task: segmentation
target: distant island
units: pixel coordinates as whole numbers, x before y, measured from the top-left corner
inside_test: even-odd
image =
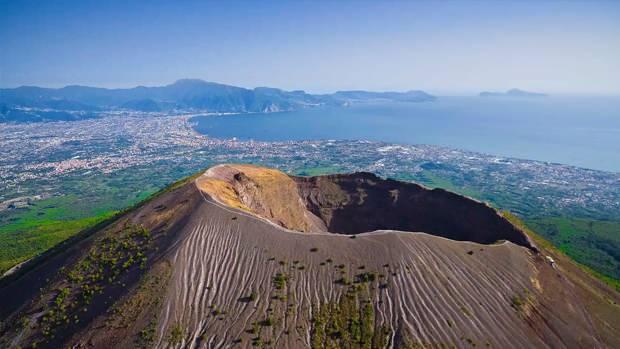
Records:
[[[526,91],[520,89],[514,88],[504,92],[492,92],[484,91],[479,94],[480,97],[546,97],[546,94]]]
[[[111,111],[164,112],[189,112],[242,113],[289,111],[325,105],[344,106],[356,103],[374,101],[423,102],[434,101],[435,97],[423,91],[389,92],[354,91],[340,91],[330,94],[309,94],[302,90],[290,91],[267,87],[259,87],[251,89],[194,79],[182,79],[166,86],[152,87],[141,86],[124,89],[112,89],[73,85],[60,88],[46,88],[31,86],[24,86],[16,88],[0,89],[0,122],[68,121],[99,117],[103,113]]]

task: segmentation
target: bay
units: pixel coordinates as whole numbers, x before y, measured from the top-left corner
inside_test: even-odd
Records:
[[[435,102],[411,103],[398,103],[390,102],[354,104],[348,107],[319,107],[287,112],[248,114],[200,116],[193,118],[196,131],[214,138],[268,141],[309,140],[325,140],[329,139],[348,140],[359,139],[394,143],[438,145],[502,156],[567,164],[592,169],[620,172],[620,97],[562,97],[537,98],[471,97],[439,97]]]

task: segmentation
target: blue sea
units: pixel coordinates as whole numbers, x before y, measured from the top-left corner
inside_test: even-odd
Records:
[[[503,156],[560,163],[601,170],[620,172],[620,97],[546,97],[542,98],[464,97],[439,97],[436,101],[419,103],[371,103],[357,104],[347,107],[321,107],[290,112],[212,116],[200,116],[195,118],[197,131],[215,138],[236,138],[242,140],[281,141],[287,140],[360,139],[395,143],[439,145]]]

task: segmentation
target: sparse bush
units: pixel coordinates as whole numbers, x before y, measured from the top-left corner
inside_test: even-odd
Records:
[[[177,323],[177,324],[173,325],[171,329],[167,339],[168,343],[173,345],[177,345],[181,343],[184,337],[184,331],[181,325]]]
[[[346,277],[342,277],[342,278],[336,280],[335,283],[341,285],[349,285],[350,283],[350,282]]]
[[[525,300],[518,295],[516,295],[511,298],[511,306],[517,310],[520,311],[524,305],[525,304]]]
[[[149,246],[151,235],[149,231],[143,227],[130,224],[126,224],[123,228],[105,235],[103,238],[96,240],[85,255],[69,268],[60,271],[65,277],[61,284],[67,285],[61,289],[50,305],[49,309],[44,309],[41,323],[42,333],[46,336],[53,337],[55,331],[59,326],[68,324],[72,322],[76,323],[80,321],[75,315],[81,309],[84,313],[88,311],[87,307],[95,296],[103,294],[106,287],[116,284],[121,284],[120,279],[124,273],[137,264],[144,269],[147,260],[146,253]]]
[[[282,273],[278,273],[274,276],[273,281],[274,285],[277,290],[281,290],[285,287],[287,280],[288,279],[286,275]]]
[[[273,326],[274,322],[274,320],[270,316],[261,321],[260,325],[264,327],[268,327]]]
[[[368,282],[372,282],[376,280],[376,274],[372,272],[365,272],[356,275],[356,282],[364,283]]]

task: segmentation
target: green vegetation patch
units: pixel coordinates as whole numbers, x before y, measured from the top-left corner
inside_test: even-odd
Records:
[[[133,225],[126,225],[119,231],[111,232],[93,244],[86,255],[79,260],[69,269],[62,272],[63,279],[60,280],[52,300],[44,308],[40,323],[41,332],[45,338],[53,338],[57,329],[80,321],[80,312],[87,312],[93,298],[98,294],[102,294],[105,288],[118,281],[119,278],[133,267],[137,265],[143,269],[147,261],[145,253],[151,239],[150,232],[142,227]]]
[[[620,279],[620,221],[603,221],[562,217],[544,217],[525,220],[527,225],[547,239],[560,250],[578,262],[598,271],[602,274],[615,279]]]
[[[336,166],[332,166],[326,165],[328,166],[323,166],[309,167],[301,168],[294,171],[293,170],[293,174],[299,176],[316,176],[347,172],[344,169]]]
[[[183,340],[185,335],[185,331],[182,325],[177,323],[178,324],[173,325],[171,328],[167,337],[167,342],[171,345],[177,345],[181,344]]]
[[[64,240],[87,228],[112,217],[115,213],[114,211],[108,211],[95,216],[70,220],[55,219],[55,217],[49,218],[36,218],[26,215],[12,223],[0,227],[0,274],[2,274],[15,265],[25,261],[45,251]]]
[[[319,306],[311,323],[311,348],[356,348],[363,349],[386,348],[391,331],[387,327],[378,325],[375,312],[375,306],[370,299],[367,284],[360,284],[351,287],[342,295],[338,301],[326,303]]]
[[[287,283],[288,279],[287,275],[283,273],[277,273],[273,278],[273,282],[274,286],[277,290],[281,290],[285,288]]]
[[[557,252],[558,253],[569,254],[560,248],[559,248],[534,231],[519,218],[507,211],[502,211],[503,216],[507,218],[512,223],[527,232],[528,234],[538,245]],[[586,260],[582,261],[578,260],[579,257],[571,257],[577,261],[576,265],[592,275],[600,279],[620,292],[620,280],[617,278],[603,274],[589,266],[591,262]],[[585,220],[568,220],[571,221],[587,221]],[[529,224],[535,226],[534,222]],[[616,224],[612,223],[612,227]],[[595,224],[591,225],[595,227]]]

